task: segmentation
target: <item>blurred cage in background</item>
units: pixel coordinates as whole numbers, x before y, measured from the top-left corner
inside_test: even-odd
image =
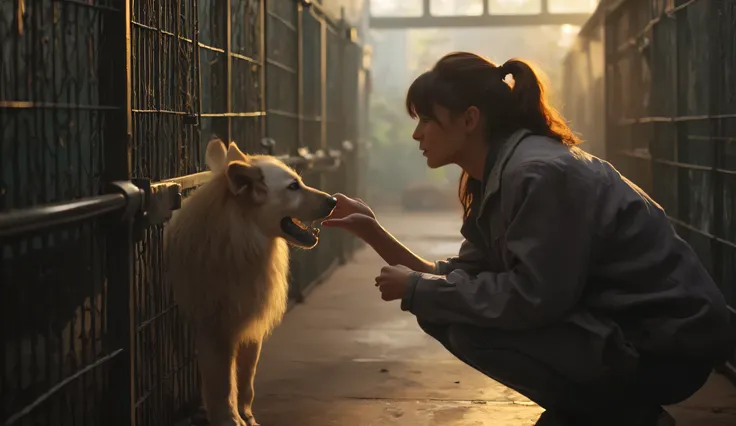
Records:
[[[675,229],[694,249],[725,295],[736,323],[736,150],[736,0],[675,0],[619,1],[603,0],[596,12],[583,28],[564,65],[569,79],[564,88],[565,109],[574,128],[600,152],[626,176],[650,194],[666,211]],[[724,369],[732,378],[736,378],[736,353]],[[597,65],[602,59],[605,66],[602,70]]]
[[[343,18],[330,16],[315,3],[308,7],[292,0],[269,0],[266,15],[266,72],[269,77],[265,85],[267,103],[266,126],[268,137],[276,141],[274,152],[280,154],[305,152],[308,157],[322,157],[341,152],[341,166],[329,167],[323,173],[304,173],[305,183],[329,193],[361,194],[365,167],[361,138],[366,133],[367,109],[367,85],[363,46],[359,42],[355,28],[346,26]],[[302,300],[307,289],[330,273],[337,265],[344,262],[357,246],[357,240],[338,230],[322,229],[319,246],[311,250],[292,249],[292,277],[291,296],[294,301]],[[277,141],[289,141],[288,146]]]
[[[564,97],[562,112],[569,121],[573,129],[584,142],[581,146],[585,151],[602,158],[606,156],[605,135],[605,102],[605,83],[604,28],[602,24],[603,10],[599,8],[582,27],[573,45],[563,61],[562,66],[562,93]]]
[[[362,138],[366,126],[367,82],[363,46],[342,18],[329,16],[320,5],[292,0],[100,0],[92,2],[65,0],[0,2],[0,315],[5,326],[0,329],[0,425],[166,425],[182,421],[199,406],[199,382],[192,340],[163,275],[162,236],[168,213],[209,177],[203,160],[207,142],[214,136],[237,143],[247,153],[272,153],[299,170],[311,185],[360,196],[363,187]],[[325,231],[317,249],[293,253],[291,302],[302,300],[304,292],[356,249],[355,239]]]

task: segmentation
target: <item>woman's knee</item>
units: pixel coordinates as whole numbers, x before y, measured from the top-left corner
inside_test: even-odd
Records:
[[[556,372],[543,363],[531,357],[516,345],[504,338],[503,334],[495,330],[463,325],[450,325],[447,330],[449,349],[454,355],[467,364],[490,378],[522,394],[543,407],[557,407],[563,405],[562,395],[569,394],[571,389],[569,383]]]
[[[417,322],[419,326],[424,332],[440,342],[446,347],[447,347],[449,343],[447,334],[449,326],[440,324],[433,323],[419,318],[417,318]]]
[[[423,331],[437,340],[441,343],[451,352],[456,355],[473,350],[474,342],[478,340],[471,330],[471,326],[460,325],[456,324],[437,324],[418,318],[417,319],[418,324]]]
[[[459,325],[452,325],[448,327],[447,335],[451,346],[461,352],[471,352],[479,346],[479,337],[476,331],[471,326]]]

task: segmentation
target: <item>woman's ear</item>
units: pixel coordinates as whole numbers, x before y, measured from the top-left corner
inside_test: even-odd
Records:
[[[471,106],[464,112],[464,118],[465,122],[464,123],[465,129],[467,133],[472,133],[477,129],[480,124],[481,115],[480,114],[480,110],[475,106]]]

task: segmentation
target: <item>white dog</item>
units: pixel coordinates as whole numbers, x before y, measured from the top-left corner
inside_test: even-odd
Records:
[[[294,171],[272,156],[246,156],[232,142],[227,150],[221,140],[216,139],[207,144],[206,163],[213,173],[213,177],[184,201],[180,210],[176,211],[165,231],[165,261],[178,305],[190,322],[194,331],[202,382],[203,399],[212,426],[257,426],[252,410],[254,377],[263,339],[281,320],[287,306],[289,254],[287,242],[303,248],[312,248],[318,243],[318,229],[303,225],[328,217],[336,205],[336,199],[325,193],[306,186]]]

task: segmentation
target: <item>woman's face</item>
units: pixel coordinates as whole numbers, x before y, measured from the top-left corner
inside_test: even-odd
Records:
[[[434,106],[435,120],[428,117],[419,116],[419,120],[412,137],[419,142],[419,148],[427,159],[427,165],[431,168],[438,168],[456,162],[459,153],[466,144],[468,135],[468,126],[467,113],[461,114],[453,114],[448,109],[438,106]]]

